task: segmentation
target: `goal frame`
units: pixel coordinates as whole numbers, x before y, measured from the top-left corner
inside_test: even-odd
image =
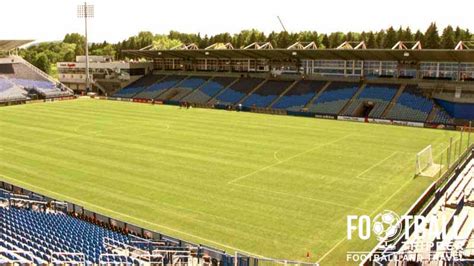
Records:
[[[434,165],[433,159],[432,146],[433,145],[429,145],[416,154],[416,164],[415,175],[419,175],[423,173],[425,170]],[[426,159],[426,164],[423,163],[423,156],[427,156]]]

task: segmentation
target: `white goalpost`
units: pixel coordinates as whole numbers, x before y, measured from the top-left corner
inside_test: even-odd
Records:
[[[432,146],[430,145],[425,148],[416,154],[416,175],[419,175],[430,169],[434,165],[432,151]]]

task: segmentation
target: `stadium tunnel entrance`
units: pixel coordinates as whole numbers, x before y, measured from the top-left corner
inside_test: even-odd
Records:
[[[358,117],[368,117],[371,112],[374,108],[375,107],[375,103],[371,101],[367,101],[362,103],[356,108],[356,109],[352,115]]]

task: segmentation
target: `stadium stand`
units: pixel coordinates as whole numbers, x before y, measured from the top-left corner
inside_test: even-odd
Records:
[[[119,264],[148,265],[152,262],[159,263],[153,265],[163,265],[172,261],[185,263],[191,259],[190,248],[177,245],[180,241],[168,240],[164,239],[158,243],[125,232],[119,229],[87,217],[81,217],[74,213],[69,214],[60,208],[52,207],[56,203],[46,202],[36,197],[17,194],[4,190],[0,190],[0,264],[14,263],[44,265],[54,265],[77,264],[87,265],[96,264]]]
[[[436,105],[435,104],[434,111],[434,116],[432,120],[427,122],[429,122],[435,124],[443,124],[448,125],[446,124],[452,125],[453,123],[453,118],[444,110],[440,107]]]
[[[292,81],[288,81],[268,80],[256,91],[252,94],[244,101],[242,105],[248,107],[253,107],[251,106],[260,107],[266,107],[269,105],[278,97],[294,82]]]
[[[445,182],[445,186],[440,186],[434,193],[435,197],[429,201],[420,214],[427,218],[434,218],[438,225],[444,226],[445,234],[441,231],[433,229],[431,223],[433,219],[424,219],[417,227],[418,231],[414,231],[413,224],[408,239],[402,238],[397,243],[393,244],[396,250],[386,251],[386,247],[382,247],[380,254],[386,256],[377,258],[377,259],[386,261],[391,259],[396,260],[404,257],[403,263],[408,265],[423,264],[433,261],[433,265],[471,265],[474,258],[474,212],[474,151],[471,146],[466,155],[465,159],[456,165],[455,169]]]
[[[443,258],[446,252],[452,247],[458,248],[462,249],[464,254],[469,256],[472,251],[467,248],[467,245],[472,236],[474,228],[474,207],[467,204],[468,199],[466,196],[473,192],[474,185],[473,179],[474,173],[474,160],[471,160],[470,162],[457,177],[445,193],[445,201],[437,208],[432,211],[433,215],[440,217],[444,217],[450,226],[449,227],[446,235],[447,237],[439,241],[438,241],[433,238],[428,240],[435,242],[440,242],[435,245],[436,258]],[[456,214],[460,224],[459,228],[452,226],[452,223]]]
[[[31,66],[20,62],[10,64],[12,65],[13,71],[12,73],[6,73],[0,74],[5,78],[9,79],[12,83],[18,86],[23,88],[31,93],[32,92],[36,93],[40,95],[45,98],[52,98],[66,96],[70,96],[71,92],[64,87],[59,86],[55,83],[49,79],[47,79],[42,75],[39,74],[38,71],[34,71]]]
[[[352,116],[358,116],[374,118],[380,118],[394,96],[397,92],[399,85],[387,84],[368,84],[362,91],[357,98],[353,100],[345,111],[343,115]],[[365,109],[364,106],[367,103],[371,103],[369,109]]]
[[[224,89],[237,79],[230,77],[214,77],[206,83],[200,88],[194,91],[182,99],[184,101],[201,104],[205,104],[215,96],[222,90]]]
[[[203,77],[193,76],[195,77],[190,77],[186,79],[177,86],[172,88],[168,90],[162,94],[156,99],[160,100],[167,100],[178,101],[199,87],[206,82],[209,78],[210,77]]]
[[[2,181],[0,185],[0,265],[162,265],[191,265],[208,266],[213,265],[234,266],[234,254],[227,254],[225,251],[185,241],[93,212],[73,203],[58,201],[7,183]],[[243,266],[251,257],[241,254],[238,265]],[[258,258],[252,258],[257,264]]]
[[[214,99],[213,103],[224,105],[230,105],[238,103],[241,100],[249,93],[265,80],[261,78],[241,78],[237,82],[226,89]]]
[[[433,108],[433,101],[427,97],[423,95],[423,92],[417,87],[419,86],[408,85],[404,90],[393,107],[390,110],[386,117],[388,119],[408,121],[425,122]]]
[[[155,75],[149,74],[151,75],[147,75],[140,79],[132,83],[120,90],[116,92],[112,97],[131,98],[155,83],[164,78],[164,76],[162,75]]]
[[[0,102],[21,101],[27,100],[29,99],[27,96],[27,91],[17,86],[11,82],[11,81],[4,78],[0,77]]]
[[[304,108],[309,101],[315,97],[317,93],[321,90],[326,83],[325,81],[300,80],[295,86],[278,100],[273,106],[273,108],[278,109],[285,109],[291,111],[299,111]]]
[[[184,101],[193,104],[215,106],[219,108],[241,102],[244,107],[271,108],[275,111],[282,110],[321,115],[365,117],[401,121],[427,123],[433,125],[454,125],[454,119],[443,107],[439,105],[430,97],[423,94],[423,90],[416,85],[384,84],[363,84],[351,82],[319,80],[266,80],[262,78],[218,76],[212,76],[158,75],[154,74],[143,77],[115,93],[112,97],[121,98],[131,98],[145,100],[156,100],[172,102]],[[25,94],[15,90],[10,98],[25,99]],[[36,87],[46,87],[52,85],[38,81]],[[26,85],[21,79],[13,79],[16,83]],[[4,72],[12,71],[5,67]]]
[[[310,107],[309,105],[309,111],[319,114],[328,115],[338,115],[351,98],[352,98],[359,88],[361,86],[357,83],[343,82],[332,82],[329,86],[315,101]]]
[[[67,96],[71,96],[72,94],[68,89],[59,84],[57,84],[50,79],[46,78],[44,73],[43,75],[39,74],[39,70],[36,70],[23,60],[24,61],[7,64],[1,64],[0,73],[0,78],[6,79],[8,83],[14,85],[12,89],[7,93],[0,95],[0,101],[6,101],[27,100],[29,97],[19,95],[36,94],[44,98],[53,98]]]
[[[32,253],[37,264],[42,264],[48,262],[53,252],[84,253],[85,260],[91,262],[97,262],[101,253],[106,253],[102,245],[102,239],[106,237],[118,240],[125,243],[129,241],[125,235],[102,228],[59,212],[52,212],[34,211],[23,208],[17,208],[13,207],[7,208],[0,208],[1,229],[2,231],[1,239],[4,245],[8,244]],[[71,238],[75,241],[66,241]]]
[[[184,76],[170,75],[148,87],[134,96],[133,98],[138,99],[150,99],[148,100],[154,99],[161,95],[162,93],[171,88],[179,84],[182,80],[186,78],[186,76]]]

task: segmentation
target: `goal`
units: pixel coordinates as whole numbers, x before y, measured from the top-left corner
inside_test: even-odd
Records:
[[[421,151],[417,153],[416,158],[416,175],[418,175],[422,174],[426,171],[427,171],[434,166],[433,159],[432,151],[432,147],[433,146],[429,145]]]

